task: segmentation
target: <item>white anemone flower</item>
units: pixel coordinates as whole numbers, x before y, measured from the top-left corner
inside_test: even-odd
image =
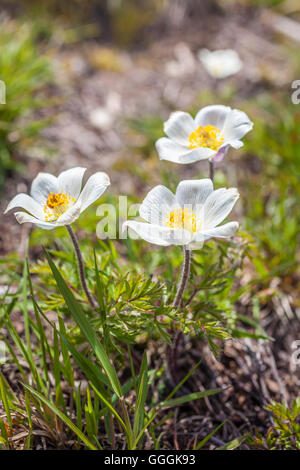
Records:
[[[228,189],[224,188],[214,190],[212,181],[207,179],[199,180],[186,180],[179,183],[175,195],[164,186],[160,185],[153,188],[148,194],[141,205],[139,212],[141,217],[147,222],[142,222],[134,220],[125,222],[122,228],[128,227],[145,240],[151,243],[162,246],[177,245],[182,245],[192,249],[199,248],[207,240],[214,238],[226,239],[234,235],[238,228],[238,222],[229,222],[219,226],[222,221],[228,216],[239,196],[237,189],[233,188]]]
[[[49,230],[58,227],[72,224],[86,208],[96,201],[110,184],[109,176],[102,172],[98,172],[90,176],[82,190],[82,180],[86,168],[76,167],[63,172],[56,177],[48,173],[39,173],[32,183],[30,196],[23,193],[16,195],[8,205],[5,213],[14,208],[20,208],[24,209],[14,214],[17,220],[21,224],[27,222],[36,223],[38,227]]]
[[[189,113],[178,111],[171,114],[169,118],[164,124],[164,131],[167,136],[159,139],[156,143],[156,148],[158,152],[160,159],[182,164],[192,163],[204,159],[209,159],[214,162],[222,161],[229,147],[237,149],[243,146],[241,138],[252,129],[253,124],[245,113],[236,109],[221,105],[211,105],[203,108],[199,111],[194,119]]]
[[[235,74],[239,72],[243,66],[243,63],[240,58],[238,54],[235,50],[229,49],[211,51],[207,49],[201,49],[198,53],[198,57],[201,62],[209,74],[214,78],[219,79],[226,78]]]

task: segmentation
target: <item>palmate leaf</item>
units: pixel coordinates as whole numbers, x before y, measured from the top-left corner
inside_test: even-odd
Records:
[[[122,397],[122,389],[115,370],[110,361],[94,330],[87,319],[80,305],[76,300],[51,258],[48,252],[44,250],[49,264],[58,287],[67,305],[71,315],[79,327],[88,342],[92,348],[97,358],[101,364],[107,376],[114,391],[118,397]]]

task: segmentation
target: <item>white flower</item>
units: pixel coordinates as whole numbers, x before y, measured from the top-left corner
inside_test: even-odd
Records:
[[[211,51],[207,49],[201,49],[198,53],[198,57],[201,62],[209,74],[213,77],[219,79],[225,78],[235,74],[239,72],[242,68],[243,64],[237,52],[231,49]]]
[[[59,226],[69,225],[75,221],[84,210],[98,199],[110,184],[109,178],[107,174],[101,172],[97,172],[88,179],[82,190],[82,180],[86,168],[77,167],[63,172],[57,177],[47,173],[39,173],[32,183],[31,190],[31,196],[23,193],[19,194],[13,198],[6,209],[5,213],[14,208],[21,208],[26,211],[15,212],[16,220],[21,224],[27,222],[35,223],[39,227],[46,229],[52,229]]]
[[[230,222],[218,227],[221,222],[228,216],[239,196],[237,189],[233,188],[228,189],[224,188],[214,190],[212,181],[208,179],[186,180],[179,183],[175,195],[164,186],[160,185],[153,188],[146,197],[140,207],[140,216],[147,222],[127,221],[123,224],[123,228],[128,227],[138,234],[143,239],[151,243],[164,246],[173,245],[189,245],[189,248],[197,248],[205,241],[213,237],[225,239],[234,235],[238,227],[238,222]]]
[[[121,102],[121,97],[118,93],[110,92],[107,96],[105,105],[94,109],[90,112],[89,118],[90,122],[93,126],[102,130],[107,130],[111,128],[116,118],[119,117],[122,109]]]
[[[168,137],[161,138],[156,142],[156,146],[160,159],[182,164],[195,162],[200,160],[207,159],[216,162],[221,162],[230,146],[238,150],[243,144],[241,138],[252,129],[253,124],[245,113],[236,109],[221,105],[212,105],[203,108],[199,111],[194,120],[189,113],[179,111],[172,113],[169,118],[164,124],[164,132]]]

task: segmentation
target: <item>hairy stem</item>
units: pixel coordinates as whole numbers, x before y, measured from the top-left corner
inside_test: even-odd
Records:
[[[177,309],[181,307],[183,295],[188,279],[190,271],[191,255],[191,250],[184,246],[184,258],[181,278],[175,298],[173,304],[173,308]],[[182,339],[183,335],[182,331],[178,331],[174,336],[172,350],[170,347],[169,354],[169,367],[171,376],[175,384],[178,382],[177,377],[177,357],[178,347]]]
[[[187,248],[184,245],[184,259],[183,263],[181,279],[178,288],[173,304],[174,308],[179,308],[181,304],[182,298],[188,279],[190,271],[191,254],[191,250]]]
[[[215,172],[214,163],[215,162],[209,161],[209,177],[212,181],[213,183],[214,181],[214,176]]]
[[[76,235],[71,226],[72,225],[66,225],[66,227],[72,241],[75,251],[78,263],[79,274],[82,286],[83,289],[91,306],[96,309],[98,305],[88,288],[85,276],[85,272],[83,259],[82,256],[79,245],[78,239]]]

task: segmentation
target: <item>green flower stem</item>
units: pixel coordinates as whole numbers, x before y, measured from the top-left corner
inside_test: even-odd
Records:
[[[66,227],[72,241],[75,251],[78,263],[79,274],[82,286],[83,289],[90,304],[94,309],[98,309],[98,305],[88,288],[85,276],[85,272],[83,259],[82,256],[79,245],[78,239],[76,235],[71,226],[72,225],[66,225]]]

